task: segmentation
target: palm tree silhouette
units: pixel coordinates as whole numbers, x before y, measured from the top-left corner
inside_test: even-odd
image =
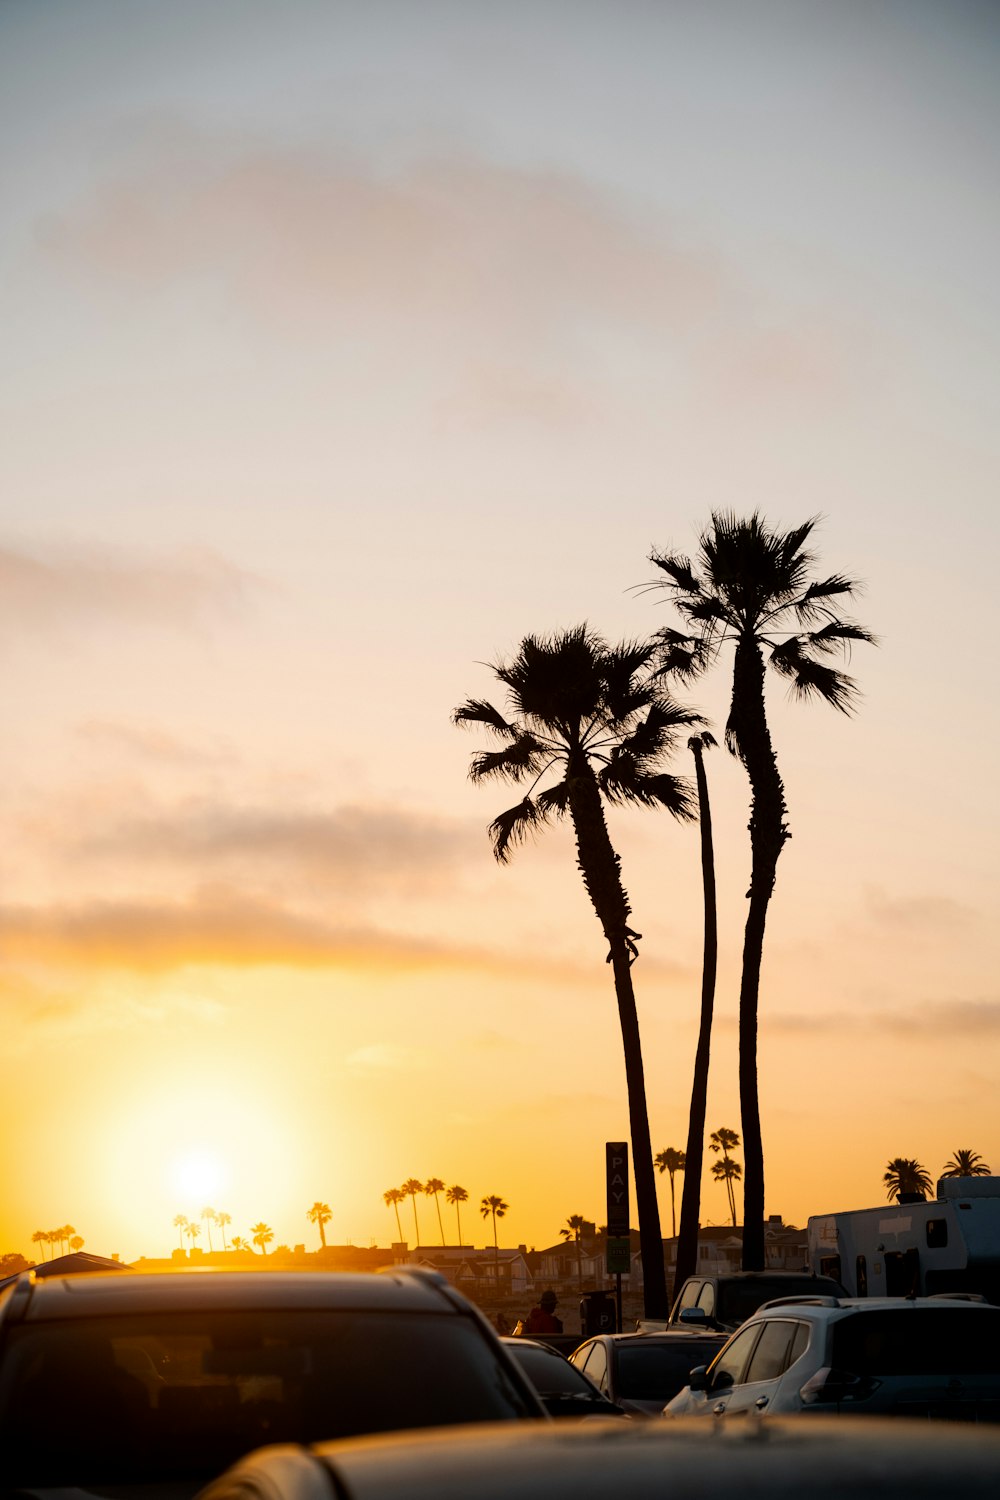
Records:
[[[455,1206],[458,1232],[458,1244],[461,1248],[460,1204],[468,1200],[468,1193],[466,1189],[458,1185],[453,1185],[446,1190],[446,1199],[449,1204]]]
[[[669,1175],[671,1198],[672,1222],[672,1235],[676,1239],[675,1192],[675,1175],[677,1171],[684,1171],[686,1167],[686,1152],[671,1148],[666,1148],[655,1156],[654,1163],[662,1174],[665,1170]]]
[[[621,876],[621,862],[609,836],[603,805],[663,806],[681,820],[694,816],[687,783],[653,769],[673,746],[679,728],[703,721],[652,686],[648,674],[655,655],[652,644],[609,645],[582,625],[549,638],[526,636],[512,660],[495,662],[493,671],[507,690],[510,721],[488,702],[469,699],[454,712],[456,724],[481,724],[503,742],[503,748],[474,756],[470,772],[474,782],[496,778],[529,785],[522,801],[496,817],[490,828],[495,857],[504,864],[518,842],[551,819],[569,816],[575,835],[578,867],[609,946],[607,961],[612,965],[622,1033],[644,1285],[645,1312],[650,1318],[667,1316],[666,1283],[636,1004],[631,973],[640,935],[629,925],[631,909]],[[535,789],[549,771],[558,775],[555,784],[535,794]]]
[[[185,1226],[183,1232],[190,1238],[193,1250],[195,1240],[200,1236],[201,1232],[200,1224],[196,1221],[189,1221]]]
[[[31,1237],[32,1243],[43,1246],[50,1243],[47,1232],[39,1229],[34,1231]],[[46,1258],[43,1248],[43,1260]]]
[[[307,1218],[318,1227],[321,1239],[321,1247],[326,1249],[325,1228],[325,1223],[330,1221],[332,1217],[332,1212],[328,1204],[317,1200],[307,1212]]]
[[[403,1200],[406,1195],[400,1188],[391,1188],[383,1193],[383,1199],[387,1206],[392,1206],[395,1212],[397,1223],[399,1241],[402,1242],[403,1238],[398,1205]]]
[[[416,1244],[419,1248],[420,1242],[419,1227],[416,1200],[417,1194],[424,1192],[422,1181],[412,1177],[402,1184],[402,1195],[411,1197],[415,1224]]]
[[[72,1252],[79,1252],[83,1248],[85,1241],[83,1237],[75,1233],[69,1240],[69,1247]]]
[[[495,1251],[495,1266],[496,1288],[498,1295],[500,1291],[500,1269],[497,1230],[497,1218],[503,1218],[508,1210],[509,1206],[499,1195],[490,1195],[482,1197],[480,1207],[481,1216],[486,1220],[492,1213]]]
[[[757,512],[742,520],[730,512],[715,512],[699,543],[700,577],[685,555],[652,553],[651,559],[665,574],[677,607],[698,632],[687,636],[669,629],[659,633],[665,649],[664,666],[691,675],[715,659],[726,641],[735,643],[731,704],[725,741],[744,766],[751,788],[751,876],[742,963],[739,1032],[739,1076],[746,1173],[744,1193],[743,1269],[764,1269],[764,1174],[757,1071],[757,1018],[764,931],[780,853],[789,835],[784,789],[770,735],[765,706],[765,649],[771,666],[788,681],[795,697],[818,696],[841,712],[851,713],[857,692],[851,678],[824,662],[831,653],[848,651],[853,642],[874,642],[869,632],[835,614],[829,601],[854,595],[857,584],[839,575],[809,582],[815,556],[806,547],[815,519],[784,533],[769,529]]]
[[[246,1240],[239,1236],[235,1236],[232,1242],[232,1249],[235,1251],[240,1251],[250,1248]]]
[[[444,1190],[445,1186],[443,1180],[431,1177],[424,1186],[424,1192],[434,1197],[435,1205],[437,1212],[442,1245],[446,1243],[443,1226],[438,1195]]]
[[[225,1229],[227,1225],[232,1223],[231,1217],[226,1211],[218,1211],[216,1214],[216,1221],[222,1231],[223,1245],[224,1252],[228,1250]]]
[[[902,1194],[918,1194],[923,1198],[932,1186],[930,1174],[916,1159],[897,1157],[889,1161],[883,1177],[883,1182],[887,1189],[887,1198],[899,1200]]]
[[[209,1252],[213,1253],[213,1248],[211,1234],[211,1226],[216,1220],[216,1211],[211,1207],[204,1207],[201,1212],[200,1218],[206,1223],[208,1238]]]
[[[979,1153],[971,1150],[956,1150],[949,1161],[942,1170],[941,1177],[963,1177],[986,1176],[992,1175],[990,1167],[982,1159]]]
[[[710,1149],[715,1153],[722,1152],[722,1163],[717,1163],[712,1169],[712,1174],[718,1181],[725,1181],[734,1228],[737,1224],[737,1218],[733,1182],[739,1180],[742,1174],[741,1168],[732,1173],[728,1168],[729,1152],[740,1146],[740,1136],[733,1130],[722,1126],[710,1135]],[[722,1166],[726,1166],[725,1170],[717,1170]]]
[[[265,1258],[267,1253],[266,1246],[274,1239],[274,1233],[270,1226],[262,1221],[251,1227],[250,1233],[253,1239],[253,1243],[259,1246]]]
[[[674,1292],[697,1272],[697,1249],[701,1207],[700,1198],[712,1030],[717,969],[717,912],[712,821],[707,779],[704,762],[704,751],[717,745],[714,737],[706,730],[689,738],[688,745],[694,757],[698,796],[704,914],[703,961],[700,1022],[693,1072],[679,1234],[676,1250]]]
[[[576,1248],[578,1281],[578,1288],[582,1295],[583,1281],[582,1254],[582,1231],[586,1222],[583,1216],[578,1214],[568,1216],[566,1227],[560,1228],[559,1235],[568,1242],[573,1241]]]
[[[189,1222],[186,1216],[182,1214],[177,1214],[173,1221],[174,1227],[177,1227],[179,1231],[179,1245],[183,1251],[183,1236],[186,1231],[188,1223]]]
[[[737,1228],[737,1215],[733,1183],[739,1181],[742,1176],[742,1168],[738,1162],[729,1157],[712,1164],[712,1175],[716,1180],[725,1182],[729,1203],[733,1227]]]

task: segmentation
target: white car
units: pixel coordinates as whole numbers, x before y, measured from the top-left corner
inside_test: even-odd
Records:
[[[732,1336],[709,1366],[692,1370],[690,1383],[663,1408],[666,1417],[849,1412],[957,1418],[969,1421],[1000,1422],[1000,1363],[996,1357],[1000,1332],[1000,1308],[982,1302],[941,1295],[935,1298],[852,1299],[829,1297],[794,1299],[764,1306]]]

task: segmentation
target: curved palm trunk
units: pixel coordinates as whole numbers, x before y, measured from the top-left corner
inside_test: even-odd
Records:
[[[717,914],[712,823],[702,745],[695,740],[691,746],[694,755],[698,793],[704,902],[704,936],[700,1026],[694,1065],[681,1213],[674,1286],[674,1295],[686,1279],[696,1274],[698,1234],[700,1226],[700,1191],[702,1174],[711,1040],[717,968]]]
[[[459,1203],[457,1199],[455,1204],[456,1210],[456,1215],[458,1235],[458,1244],[460,1248],[462,1243],[461,1236]]]
[[[434,1197],[435,1205],[439,1222],[439,1228],[441,1235],[441,1242],[443,1247],[446,1243],[439,1201],[439,1196],[435,1192]]]
[[[644,1287],[644,1309],[646,1317],[666,1318],[669,1311],[651,1139],[649,1129],[639,1028],[631,971],[629,904],[620,876],[620,860],[611,843],[601,803],[599,788],[588,764],[572,767],[567,778],[569,806],[575,834],[579,869],[609,944],[609,959],[613,969],[623,1043],[632,1152]]]
[[[318,1225],[321,1237],[321,1247],[325,1249],[326,1248],[325,1229],[323,1220],[321,1218]]]
[[[757,1022],[764,933],[769,903],[774,887],[777,862],[788,834],[784,790],[768,730],[764,700],[764,663],[757,641],[740,640],[736,648],[730,729],[751,784],[751,809],[750,824],[752,868],[742,962],[739,1021],[739,1075],[744,1161],[743,1270],[764,1269],[764,1172],[757,1069]]]

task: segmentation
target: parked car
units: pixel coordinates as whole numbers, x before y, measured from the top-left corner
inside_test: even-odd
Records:
[[[847,1297],[846,1289],[833,1278],[805,1272],[768,1271],[740,1272],[691,1277],[684,1282],[673,1304],[667,1326],[733,1332],[766,1302],[790,1295]]]
[[[1000,1429],[969,1427],[959,1440],[942,1424],[846,1417],[805,1422],[794,1419],[727,1424],[608,1421],[498,1424],[340,1441],[313,1448],[275,1447],[250,1456],[206,1489],[198,1500],[402,1500],[560,1500],[607,1500],[610,1495],[642,1500],[705,1500],[706,1496],[750,1495],[778,1500],[941,1500],[941,1495],[958,1495],[963,1500],[995,1500],[1000,1463]]]
[[[677,1331],[652,1334],[632,1333],[598,1335],[581,1344],[570,1356],[571,1363],[584,1372],[606,1398],[633,1415],[654,1415],[661,1412],[665,1403],[685,1385],[692,1369],[707,1362],[725,1344],[725,1336]]]
[[[763,1308],[730,1339],[709,1366],[693,1370],[688,1386],[667,1404],[665,1417],[853,1412],[1000,1422],[1000,1307],[943,1297],[918,1299],[838,1299],[792,1300]]]
[[[607,1398],[588,1377],[562,1354],[543,1342],[517,1336],[502,1339],[538,1393],[550,1416],[574,1418],[597,1416],[625,1416],[624,1409]]]
[[[301,1442],[403,1427],[548,1417],[534,1389],[483,1316],[436,1273],[204,1272],[35,1278],[30,1271],[0,1295],[0,1444],[6,1488],[89,1487],[170,1481],[194,1491],[245,1452],[273,1441]]]

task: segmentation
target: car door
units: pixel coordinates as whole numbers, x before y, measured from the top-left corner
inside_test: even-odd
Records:
[[[807,1326],[793,1319],[770,1318],[761,1322],[759,1334],[741,1378],[734,1382],[726,1403],[725,1414],[731,1416],[753,1412],[765,1413],[774,1403],[784,1373],[804,1349],[808,1338]]]
[[[734,1388],[738,1386],[760,1332],[760,1324],[755,1324],[738,1331],[723,1348],[708,1369],[706,1388],[699,1391],[692,1390],[684,1407],[684,1415],[725,1415]]]

